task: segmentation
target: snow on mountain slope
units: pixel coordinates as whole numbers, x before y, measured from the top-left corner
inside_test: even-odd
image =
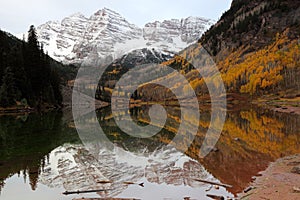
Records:
[[[44,169],[40,176],[41,183],[50,187],[59,187],[63,186],[67,191],[78,190],[88,190],[110,188],[112,189],[106,192],[106,196],[114,196],[120,194],[129,187],[122,182],[132,182],[139,183],[145,181],[151,183],[172,185],[175,186],[187,186],[193,188],[200,188],[203,184],[196,181],[193,179],[201,179],[217,181],[211,174],[209,174],[201,164],[178,151],[174,148],[170,147],[165,147],[158,149],[151,153],[139,152],[130,152],[116,146],[111,151],[103,147],[96,152],[90,152],[82,145],[72,145],[66,144],[63,146],[59,147],[51,152],[49,156],[49,163],[45,165]],[[101,184],[97,184],[97,182],[107,180],[113,183]],[[97,147],[92,148],[97,150]]]
[[[105,59],[113,60],[134,49],[148,48],[150,49],[154,48],[166,51],[177,52],[194,42],[213,24],[212,20],[202,18],[194,17],[178,20],[179,19],[166,20],[162,22],[155,22],[146,24],[144,28],[140,28],[135,25],[130,23],[118,13],[106,8],[101,9],[88,18],[81,14],[77,13],[65,18],[60,22],[54,22],[50,21],[37,27],[37,33],[40,41],[49,55],[55,59],[66,63],[92,65],[98,64]]]
[[[176,44],[176,42],[180,42],[184,45],[192,43],[196,41],[204,33],[202,32],[206,30],[212,25],[212,21],[207,19],[195,17],[189,17],[189,18],[178,20],[179,19],[165,20],[162,22],[157,21],[153,23],[146,24],[143,30],[144,34],[144,38],[153,42],[168,41],[166,42]]]

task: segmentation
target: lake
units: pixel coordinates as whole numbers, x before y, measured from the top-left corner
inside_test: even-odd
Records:
[[[61,199],[70,200],[74,198],[91,197],[115,197],[145,199],[183,199],[187,197],[194,199],[209,199],[205,194],[221,195],[225,197],[233,197],[247,186],[259,172],[265,170],[270,162],[285,156],[300,153],[300,115],[278,113],[251,106],[245,108],[228,110],[222,134],[213,150],[204,159],[198,155],[211,119],[210,109],[202,109],[200,114],[201,122],[193,120],[193,116],[180,116],[180,107],[166,107],[168,118],[165,125],[158,134],[150,138],[138,138],[130,136],[118,128],[109,107],[97,111],[97,118],[88,114],[80,121],[84,124],[91,122],[99,123],[105,135],[105,140],[89,141],[82,141],[82,136],[78,135],[70,112],[52,112],[41,114],[12,115],[0,116],[0,200],[26,199],[37,200],[42,199],[46,200]],[[182,118],[192,125],[199,125],[198,131],[191,144],[185,137],[175,145],[170,145],[178,130]],[[145,127],[149,122],[148,112],[149,106],[131,108],[130,112],[120,110],[117,116],[121,118],[128,113],[136,123]],[[96,193],[63,196],[63,191],[103,190]],[[233,186],[231,188],[213,187],[196,180],[198,179],[225,184]],[[144,183],[144,188],[137,184]],[[125,116],[122,121],[127,122]]]

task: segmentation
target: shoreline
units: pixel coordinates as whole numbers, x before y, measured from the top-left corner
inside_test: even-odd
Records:
[[[272,110],[276,112],[292,114],[300,115],[300,97],[295,97],[293,98],[275,98],[267,99],[269,98],[263,99],[258,99],[252,102],[254,104],[259,105],[257,106],[262,106],[270,110]]]
[[[243,193],[238,194],[238,199],[243,200],[267,200],[265,199],[272,200],[280,200],[284,199],[295,200],[299,199],[300,195],[300,170],[298,173],[294,173],[293,170],[295,168],[300,168],[300,154],[295,154],[295,155],[284,157],[272,162],[266,170],[260,173],[262,175],[255,178],[257,179],[253,181],[248,188],[245,189]]]
[[[36,112],[37,110],[33,108],[19,107],[14,107],[4,108],[0,107],[0,115],[13,114],[23,114]]]
[[[290,99],[282,99],[275,101],[276,100],[260,99],[245,102],[245,98],[239,99],[241,98],[233,98],[229,97],[231,98],[227,98],[227,109],[230,109],[236,105],[245,105],[245,103],[251,105],[255,105],[259,107],[262,107],[269,110],[281,113],[300,115],[300,98]],[[37,108],[25,107],[20,107],[16,106],[7,108],[0,107],[0,115],[13,114],[24,114],[29,113],[38,112]],[[158,102],[146,102],[138,100],[130,102],[130,107],[137,107],[145,105],[153,105],[158,103],[163,104],[167,106],[180,106],[177,101],[173,100],[162,101]],[[46,112],[57,109],[61,109],[62,110],[67,107],[70,107],[70,104],[65,104],[61,107],[51,107],[43,108],[39,111],[43,112]],[[97,100],[95,103],[96,110],[104,108],[111,104]],[[209,107],[211,103],[210,101],[205,101],[198,99],[199,105],[201,107]],[[185,106],[192,106],[187,99]]]

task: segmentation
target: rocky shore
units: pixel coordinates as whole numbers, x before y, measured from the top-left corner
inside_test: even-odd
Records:
[[[279,159],[271,164],[265,171],[261,173],[261,176],[257,177],[255,181],[247,188],[244,191],[244,192],[238,195],[240,200],[281,200],[285,199],[292,200],[300,200],[300,154],[290,156]]]

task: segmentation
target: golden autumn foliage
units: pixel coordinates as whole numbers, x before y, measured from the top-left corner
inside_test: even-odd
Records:
[[[279,158],[282,154],[286,155],[298,153],[299,151],[299,138],[296,133],[294,134],[286,134],[284,130],[287,125],[281,121],[275,118],[272,118],[266,115],[259,116],[253,109],[249,111],[242,111],[240,114],[241,119],[243,119],[243,124],[237,124],[237,121],[233,121],[232,119],[227,120],[224,126],[224,132],[228,132],[231,138],[240,138],[241,141],[245,141],[248,148],[258,152],[264,153],[270,155],[274,158]]]
[[[298,137],[299,129],[299,125],[295,124],[291,125],[295,119],[294,117],[289,117],[285,115],[260,112],[252,109],[236,112],[229,112],[221,135],[217,146],[222,147],[230,148],[232,152],[235,152],[241,156],[244,157],[248,156],[254,152],[270,156],[270,157],[275,159],[287,155],[299,153],[300,143],[300,138]],[[182,142],[173,145],[180,149],[189,149],[186,153],[193,155],[199,155],[201,145],[211,122],[211,117],[209,112],[203,112],[200,121],[199,121],[196,116],[186,114],[181,117],[185,122],[185,130],[190,130],[190,127],[195,126],[199,126],[198,132],[195,138],[195,142],[189,147],[189,139],[190,139],[188,131],[183,133],[177,133],[180,124],[182,123],[177,111],[172,110],[172,108],[168,108],[168,120],[164,127],[167,130],[175,134],[182,136]],[[159,137],[160,142],[171,143],[172,138]],[[149,119],[139,116],[138,120],[149,124]],[[217,122],[220,119],[216,116],[213,121]]]
[[[223,60],[217,63],[217,65],[220,70],[223,81],[228,92],[245,93],[252,95],[265,93],[266,92],[272,92],[280,90],[284,90],[288,88],[299,87],[300,61],[300,40],[290,40],[288,37],[289,31],[288,29],[281,34],[278,33],[274,39],[273,43],[257,51],[252,51],[250,46],[243,46],[233,52]],[[192,73],[197,74],[197,70],[193,69],[188,61],[192,59],[197,59],[201,62],[201,53],[200,53],[202,46],[199,44],[183,51],[181,55],[177,55],[172,59],[162,64],[180,69],[180,72],[187,76]],[[189,80],[190,84],[197,94],[202,93],[203,87],[207,81],[215,83],[213,74],[211,77],[207,77],[205,81],[200,77],[190,76]],[[187,87],[182,86],[184,91]]]
[[[219,140],[218,145],[230,147],[234,151],[242,155],[246,156],[250,153],[256,152],[268,155],[272,158],[276,159],[282,156],[299,153],[299,149],[300,141],[298,135],[299,128],[295,126],[294,129],[289,129],[289,133],[286,132],[288,126],[289,120],[283,119],[273,116],[265,114],[259,114],[254,110],[249,110],[245,111],[241,111],[238,116],[235,114],[230,113],[224,125],[223,132]],[[206,130],[209,126],[209,121],[201,120],[199,125]],[[192,145],[190,151],[194,148],[195,152],[191,154],[199,154],[199,149]],[[205,132],[200,131],[197,136],[201,138]],[[238,137],[238,141],[234,140]]]
[[[263,49],[256,52],[241,56],[241,53],[251,47],[245,47],[234,53],[218,64],[219,68],[222,69],[222,77],[229,91],[235,92],[248,93],[252,95],[261,92],[271,90],[273,91],[276,87],[285,85],[288,86],[294,83],[298,80],[296,71],[291,77],[287,77],[288,71],[293,70],[299,70],[300,64],[300,41],[296,40],[290,41],[287,36],[288,30],[282,34],[277,34],[275,42]]]
[[[226,121],[220,138],[217,145],[221,150],[233,152],[244,158],[253,156],[256,154],[265,155],[273,159],[279,158],[283,156],[299,153],[300,141],[298,136],[297,127],[286,132],[289,121],[282,120],[274,116],[263,114],[259,114],[253,110],[249,110],[245,111],[241,111],[238,117],[237,113],[230,113]],[[194,125],[199,123],[200,127],[199,131],[196,136],[195,140],[189,148],[189,137],[186,133],[182,133],[182,142],[174,144],[172,142],[172,138],[159,137],[160,141],[167,144],[171,143],[176,146],[179,150],[183,150],[190,149],[184,153],[186,153],[196,159],[199,159],[198,156],[200,152],[200,148],[207,130],[210,125],[209,118],[200,120],[200,122],[194,121],[192,116],[184,116],[184,120],[187,120]],[[166,130],[177,133],[178,129],[172,127],[173,123],[172,123],[165,126]],[[174,123],[179,123],[176,119]]]

